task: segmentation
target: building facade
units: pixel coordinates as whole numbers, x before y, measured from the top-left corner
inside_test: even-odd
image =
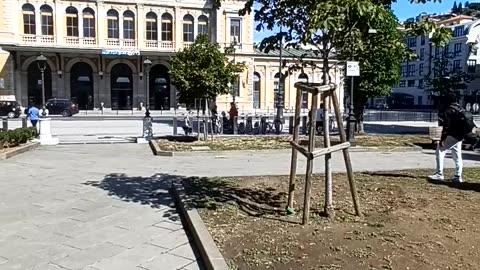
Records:
[[[476,64],[480,62],[480,56],[477,49],[480,39],[480,21],[468,16],[457,16],[453,14],[440,14],[433,17],[434,19],[438,17],[442,19],[436,21],[439,25],[451,28],[453,35],[449,43],[443,47],[433,47],[428,37],[423,36],[417,37],[406,37],[405,42],[409,48],[415,52],[418,57],[413,61],[404,61],[401,65],[401,78],[399,84],[393,88],[394,99],[396,108],[414,108],[421,109],[434,107],[434,98],[426,91],[425,80],[425,76],[429,75],[433,77],[433,71],[435,62],[441,59],[448,62],[447,68],[462,71],[470,74],[473,79],[463,91],[463,99],[462,103],[470,102],[477,97],[470,97],[475,94],[480,88],[480,71]]]
[[[176,92],[169,78],[169,59],[176,52],[189,46],[199,34],[208,34],[213,41],[224,47],[236,42],[235,60],[245,62],[247,67],[233,86],[238,106],[250,110],[254,108],[263,109],[275,108],[274,93],[278,84],[278,57],[263,54],[254,49],[253,38],[253,22],[250,15],[238,16],[238,10],[244,7],[244,1],[223,1],[221,9],[213,8],[211,1],[187,0],[169,2],[164,0],[154,1],[42,1],[36,0],[24,1],[4,0],[0,5],[0,83],[0,95],[13,95],[25,107],[32,101],[40,105],[42,101],[41,74],[37,58],[42,53],[47,59],[44,74],[45,95],[47,99],[51,97],[71,98],[82,109],[96,109],[102,106],[107,109],[129,110],[139,108],[141,103],[145,104],[147,86],[144,62],[147,58],[153,62],[149,74],[149,103],[152,110],[168,110],[177,107]],[[290,91],[295,81],[322,76],[311,70],[302,75],[296,73],[286,79],[285,98],[285,107],[293,106],[294,91]],[[233,97],[228,95],[216,98],[220,108],[227,108]],[[340,82],[340,77],[336,75],[335,80]]]

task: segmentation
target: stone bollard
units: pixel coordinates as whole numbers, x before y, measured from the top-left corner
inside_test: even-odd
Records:
[[[39,119],[39,123],[40,137],[39,135],[41,145],[56,145],[60,142],[58,138],[53,138],[51,132],[51,119],[49,118],[41,118]]]
[[[6,117],[2,117],[2,129],[3,131],[7,131],[8,129],[8,118]]]
[[[267,126],[267,118],[269,117],[263,116],[261,118],[261,125],[260,123],[261,130],[261,134],[265,135],[266,134]]]
[[[100,105],[101,114],[103,115],[104,113],[104,102],[101,102]]]
[[[238,135],[238,116],[235,116],[233,122],[233,131],[234,135]]]
[[[22,119],[22,128],[27,128],[27,119],[28,118],[24,117]]]
[[[178,124],[178,120],[176,116],[174,116],[173,121],[173,135],[178,135],[178,131],[177,128]]]

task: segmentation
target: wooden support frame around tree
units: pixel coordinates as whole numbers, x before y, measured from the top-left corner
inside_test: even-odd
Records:
[[[307,165],[305,179],[305,190],[303,214],[303,225],[309,222],[313,164],[316,157],[325,156],[325,202],[324,209],[327,216],[333,215],[332,181],[331,160],[331,155],[333,152],[342,151],[345,163],[351,193],[356,215],[361,216],[361,214],[349,151],[350,144],[346,139],[346,134],[344,129],[342,116],[340,113],[339,103],[336,91],[336,84],[323,85],[319,83],[297,83],[294,85],[297,90],[296,97],[294,123],[293,137],[290,143],[292,147],[292,153],[290,174],[288,198],[287,212],[293,212],[294,206],[294,197],[298,152],[307,158]],[[329,97],[332,99],[336,121],[340,136],[341,143],[331,147],[330,137],[328,109],[325,105],[324,109],[323,118],[324,148],[315,150],[316,116],[318,108],[318,101],[319,93],[323,98],[324,105]],[[300,114],[303,92],[307,92],[312,94],[311,102],[309,132],[308,146],[306,149],[299,144]]]

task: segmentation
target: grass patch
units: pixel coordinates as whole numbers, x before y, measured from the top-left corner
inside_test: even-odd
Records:
[[[322,217],[324,184],[322,175],[317,175],[313,178],[311,223],[307,226],[300,225],[303,200],[303,177],[298,177],[295,201],[296,214],[287,216],[284,211],[287,199],[288,177],[281,176],[218,178],[190,178],[183,181],[186,188],[191,206],[198,208],[202,218],[223,254],[235,269],[276,269],[280,270],[295,269],[478,269],[479,246],[480,236],[478,203],[480,199],[480,168],[465,169],[464,176],[466,183],[430,182],[425,178],[432,171],[414,170],[389,172],[355,173],[362,210],[365,216],[361,219],[353,215],[353,207],[345,174],[334,174],[334,198],[335,218],[327,219]],[[446,175],[453,175],[453,170],[447,170]]]
[[[158,141],[159,148],[164,151],[192,151],[192,147],[208,147],[213,151],[240,150],[260,150],[283,149],[290,149],[290,136],[240,136],[238,137],[222,137],[216,138],[212,141],[177,142],[164,139]],[[403,147],[407,147],[413,144],[428,144],[430,141],[427,135],[378,135],[371,134],[367,135],[360,135],[356,136],[357,145],[367,147],[383,147],[388,148]],[[316,141],[317,148],[323,146],[323,137],[317,136]],[[340,140],[338,136],[331,136],[332,144],[338,144]],[[305,140],[308,138],[302,135],[301,139]]]

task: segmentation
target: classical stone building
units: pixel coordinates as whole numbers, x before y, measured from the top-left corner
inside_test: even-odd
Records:
[[[0,5],[0,46],[2,50],[0,57],[1,80],[0,89],[2,95],[14,95],[25,107],[31,100],[41,104],[41,74],[36,59],[42,53],[47,59],[45,74],[45,85],[46,97],[60,97],[71,98],[83,109],[98,108],[102,102],[107,109],[127,109],[138,108],[141,102],[145,103],[146,92],[145,59],[153,61],[149,75],[150,107],[155,110],[167,110],[177,106],[176,93],[168,74],[170,56],[177,51],[189,46],[198,34],[208,34],[213,42],[217,42],[223,47],[236,41],[235,61],[245,61],[248,67],[239,77],[238,83],[234,84],[238,106],[246,110],[274,108],[274,94],[278,80],[278,55],[261,53],[254,49],[253,38],[253,22],[250,16],[239,16],[237,11],[245,5],[243,1],[224,1],[220,9],[213,8],[211,2],[198,0],[158,1],[102,1],[4,0]],[[285,106],[292,107],[294,103],[293,83],[302,78],[319,81],[320,73],[313,75],[310,69],[304,74],[294,73],[286,79]],[[216,99],[220,108],[226,108],[233,97],[229,95]],[[334,73],[333,80],[340,81],[339,75]]]

